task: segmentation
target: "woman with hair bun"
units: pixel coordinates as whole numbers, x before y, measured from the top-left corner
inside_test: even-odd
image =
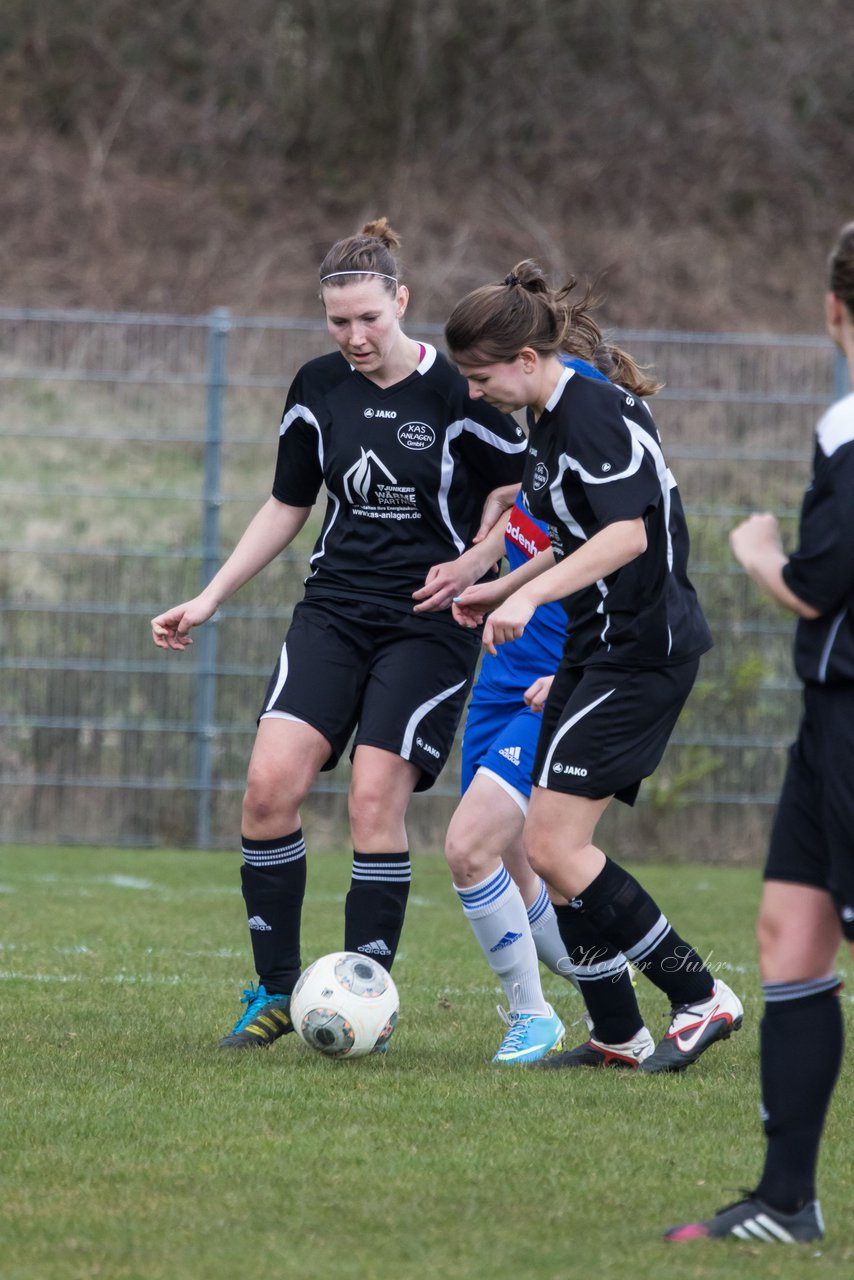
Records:
[[[403,923],[411,873],[405,817],[411,794],[431,787],[447,759],[479,656],[478,637],[462,635],[449,613],[452,598],[475,580],[470,560],[459,560],[476,532],[489,490],[520,481],[526,440],[513,418],[468,397],[465,380],[433,346],[410,338],[401,327],[409,296],[396,255],[401,241],[384,218],[332,246],[320,267],[320,298],[337,351],[305,363],[291,384],[282,418],[272,495],[253,518],[234,551],[201,594],[152,619],[153,638],[158,647],[182,650],[193,641],[188,633],[288,546],[303,527],[321,488],[326,491],[326,509],[303,599],[296,607],[263,703],[243,801],[242,886],[259,985],[244,992],[245,1011],[220,1046],[227,1049],[266,1046],[290,1029],[289,998],[300,972],[300,928],[307,861],[299,811],[320,772],[334,767],[353,735],[349,814],[354,853],[351,883],[345,905],[344,946],[391,968]]]
[[[483,642],[488,651],[522,637],[538,606],[560,600],[568,617],[564,651],[545,706],[533,767],[533,789],[523,832],[529,865],[549,886],[562,938],[594,1026],[588,1042],[533,1064],[544,1069],[613,1066],[652,1072],[681,1072],[742,1024],[742,1003],[677,932],[644,887],[593,843],[597,825],[614,796],[632,805],[643,779],[656,768],[697,674],[700,656],[712,645],[709,631],[687,573],[688,537],[682,506],[653,418],[642,397],[655,387],[624,353],[613,353],[630,387],[585,377],[565,365],[561,356],[585,354],[587,305],[573,306],[568,298],[575,281],[553,291],[535,262],[519,263],[502,283],[470,292],[454,309],[445,328],[446,343],[475,400],[481,399],[506,412],[528,409],[529,441],[522,490],[525,508],[548,526],[551,548],[497,581],[468,587],[454,603],[454,617],[468,628],[484,625]],[[644,1026],[623,956],[667,995],[672,1010],[669,1030],[657,1046]]]

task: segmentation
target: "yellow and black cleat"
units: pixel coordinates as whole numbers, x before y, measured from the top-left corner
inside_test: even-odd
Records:
[[[252,983],[243,994],[240,1001],[248,1006],[230,1032],[218,1042],[222,1049],[266,1047],[283,1035],[294,1030],[288,1011],[290,995],[268,993],[262,983],[257,990]]]

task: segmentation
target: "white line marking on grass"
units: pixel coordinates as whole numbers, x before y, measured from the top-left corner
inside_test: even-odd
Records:
[[[142,985],[175,986],[187,981],[178,975],[152,975],[120,974],[99,977],[77,974],[61,974],[27,973],[16,971],[0,971],[0,981],[25,981],[41,983],[56,983],[65,984],[81,982],[115,985]]]
[[[110,885],[121,888],[125,888],[139,890],[150,890],[157,887],[153,882],[144,879],[118,874],[108,876],[96,877],[93,883]]]

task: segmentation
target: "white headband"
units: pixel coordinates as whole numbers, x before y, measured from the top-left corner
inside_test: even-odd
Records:
[[[396,277],[379,272],[366,269],[364,270],[353,270],[331,273],[320,278],[321,285],[328,280],[341,276],[367,275],[371,275],[390,280],[397,285],[399,280]]]

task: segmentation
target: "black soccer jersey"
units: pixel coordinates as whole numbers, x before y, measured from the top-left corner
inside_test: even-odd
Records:
[[[854,393],[834,404],[821,419],[817,427],[812,479],[803,498],[798,547],[783,570],[784,581],[799,598],[821,612],[819,619],[799,619],[795,637],[795,668],[800,678],[807,683],[854,684]]]
[[[567,368],[539,420],[530,422],[529,446],[523,482],[523,497],[532,514],[548,524],[550,539],[558,562],[612,522],[643,518],[648,542],[645,552],[613,574],[563,600],[569,621],[566,657],[577,664],[607,663],[630,666],[658,666],[695,657],[711,646],[711,635],[687,574],[688,536],[684,513],[674,479],[664,459],[658,431],[645,404],[618,386],[584,377]]]
[[[466,380],[432,346],[426,346],[417,370],[398,384],[383,389],[355,369],[337,351],[303,365],[290,388],[281,425],[273,495],[282,502],[299,507],[312,505],[325,484],[328,508],[311,559],[312,573],[306,581],[306,598],[350,597],[375,598],[411,611],[413,591],[421,587],[431,566],[453,559],[469,546],[479,524],[484,500],[491,488],[520,481],[527,439],[513,418],[468,397]]]

